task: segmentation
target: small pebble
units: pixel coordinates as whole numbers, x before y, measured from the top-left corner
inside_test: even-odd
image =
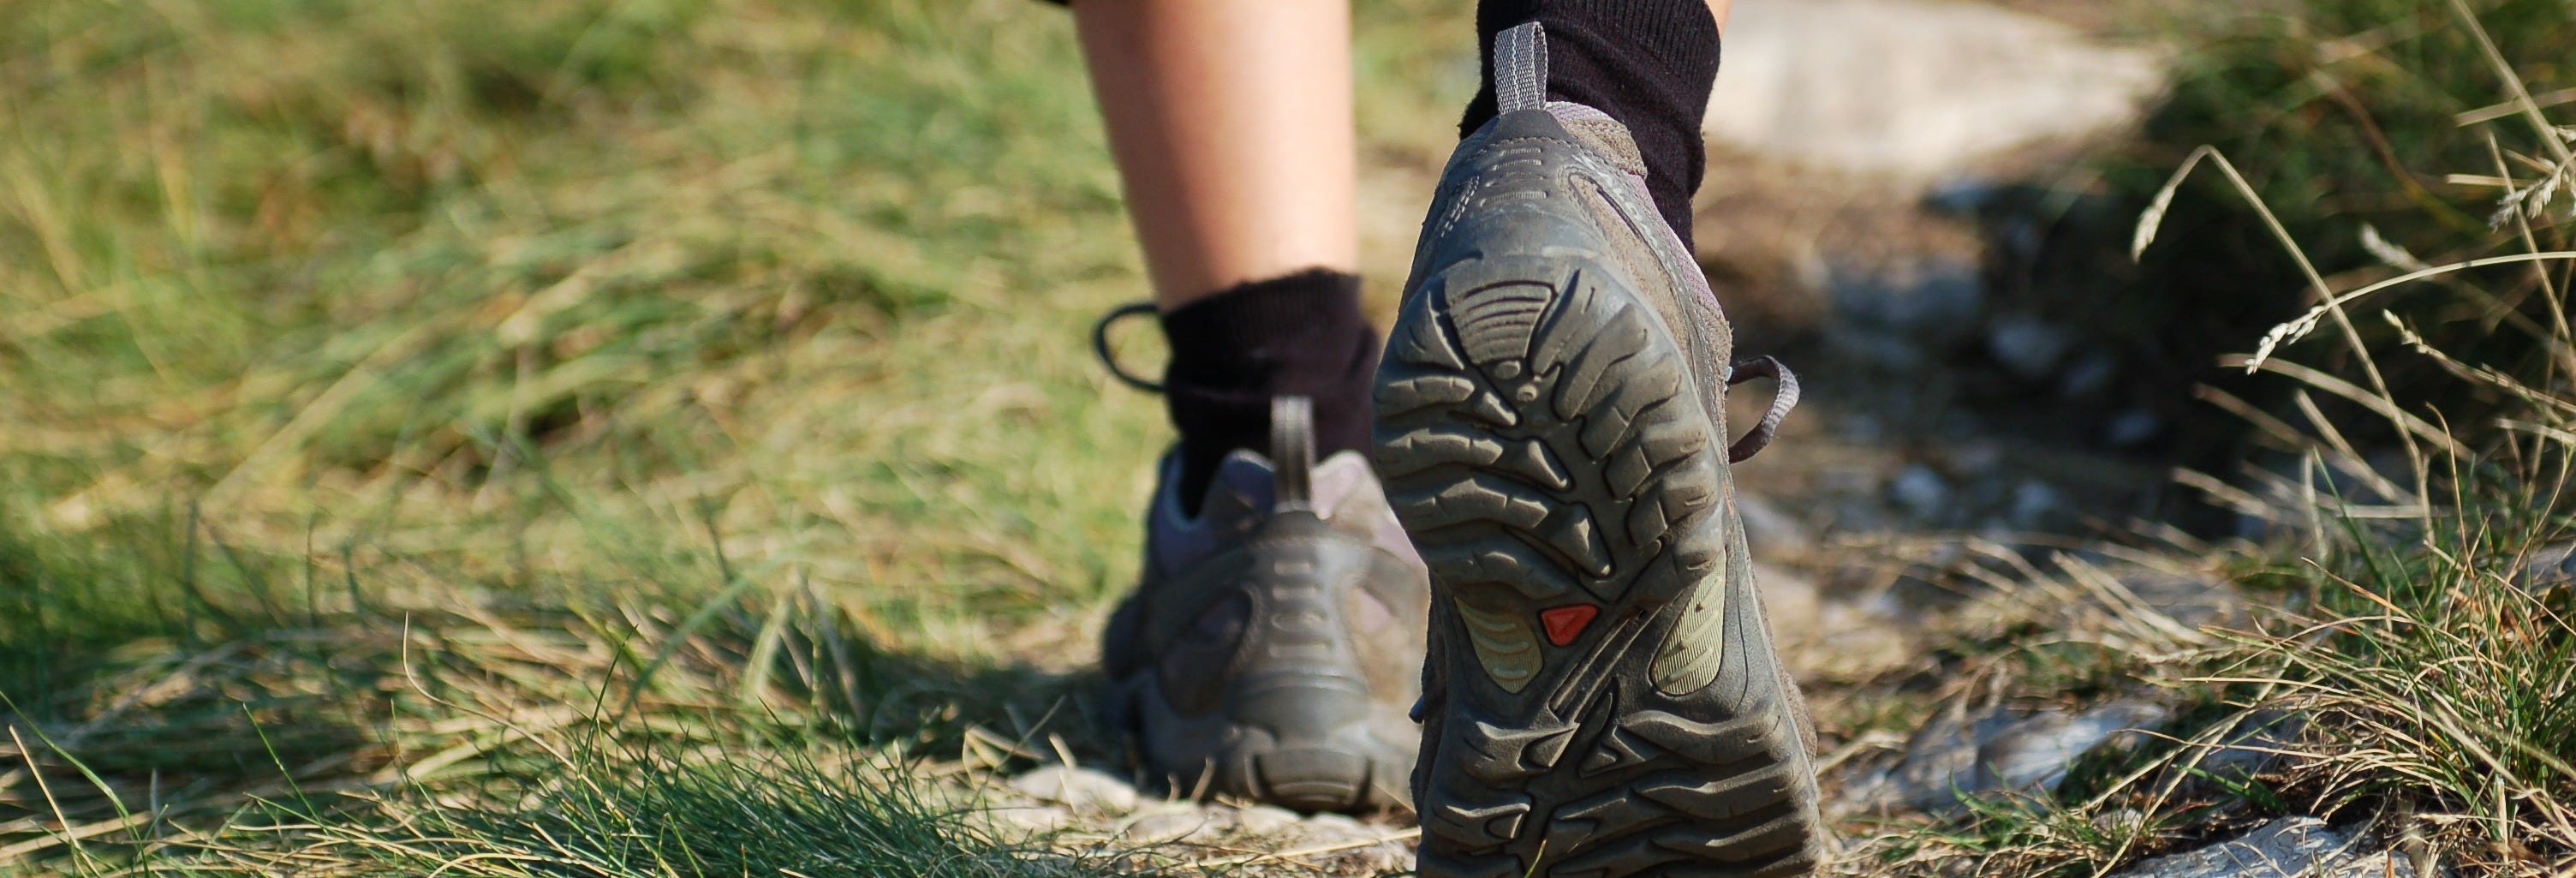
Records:
[[[1060,806],[1023,806],[994,808],[990,812],[995,818],[1008,824],[1041,832],[1051,832],[1071,825],[1074,818],[1069,810]]]
[[[1275,806],[1261,805],[1240,810],[1237,815],[1237,823],[1244,832],[1259,835],[1277,834],[1297,825],[1301,820],[1295,812]]]
[[[1916,463],[1905,468],[1889,483],[1889,493],[1892,500],[1911,517],[1925,522],[1936,522],[1946,518],[1952,497],[1952,490],[1947,480],[1927,465]]]
[[[1347,815],[1333,814],[1318,814],[1307,818],[1303,822],[1303,834],[1314,843],[1328,844],[1374,838],[1381,834]]]
[[[1143,845],[1162,844],[1181,841],[1196,836],[1211,836],[1221,833],[1224,828],[1210,811],[1192,808],[1172,812],[1152,814],[1136,819],[1120,835],[1125,842]]]
[[[2015,527],[2032,530],[2043,529],[2052,524],[2065,503],[2061,493],[2047,483],[2035,480],[2024,480],[2013,489],[2008,520]]]
[[[2164,429],[2161,419],[2151,410],[2139,408],[2125,411],[2115,416],[2105,429],[2105,441],[2115,447],[2127,448],[2144,444],[2156,438]]]

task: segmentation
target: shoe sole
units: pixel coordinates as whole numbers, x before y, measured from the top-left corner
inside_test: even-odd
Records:
[[[1434,271],[1407,299],[1376,381],[1378,468],[1397,512],[1433,574],[1433,660],[1446,683],[1445,703],[1430,703],[1416,791],[1423,827],[1419,873],[1426,878],[1693,876],[1776,878],[1810,872],[1825,856],[1811,761],[1761,615],[1732,502],[1724,440],[1706,414],[1684,354],[1661,319],[1574,222],[1535,212],[1507,234],[1486,235],[1475,255]]]
[[[1195,726],[1224,741],[1205,764],[1187,767],[1165,766],[1172,792],[1182,795],[1215,794],[1311,813],[1367,813],[1408,806],[1402,782],[1411,762],[1394,753],[1374,753],[1363,747],[1283,741],[1262,728],[1217,717],[1188,718],[1174,710],[1150,670],[1115,682],[1111,691],[1113,715],[1122,715],[1116,730],[1143,747],[1149,727],[1173,731]],[[1313,705],[1330,711],[1344,705]]]

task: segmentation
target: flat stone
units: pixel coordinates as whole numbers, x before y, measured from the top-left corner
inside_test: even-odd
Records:
[[[2105,443],[2118,448],[2129,448],[2145,444],[2163,434],[2165,427],[2162,418],[2150,409],[2141,407],[2126,410],[2114,416],[2104,428],[2103,435]]]
[[[2014,714],[1998,708],[1971,716],[1948,711],[1932,719],[1909,740],[1903,757],[1878,788],[1878,799],[1924,811],[1937,811],[1955,807],[1959,792],[1971,792],[1980,742],[2000,734],[2019,718]]]
[[[2015,486],[2012,492],[2008,520],[2012,526],[2027,530],[2043,530],[2060,523],[2066,504],[2063,494],[2050,484],[2036,480],[2025,480]]]
[[[1345,864],[1352,871],[1365,874],[1380,875],[1415,872],[1417,867],[1415,850],[1413,846],[1400,841],[1388,841],[1357,849],[1350,854]]]
[[[2029,382],[2042,382],[2052,377],[2060,363],[2077,342],[2076,336],[2065,327],[2028,314],[2009,314],[1997,317],[1987,329],[1985,340],[1988,353],[2015,376]]]
[[[1053,805],[999,807],[988,810],[989,815],[1006,825],[1041,832],[1051,832],[1065,828],[1073,824],[1075,815],[1066,807]]]
[[[1997,790],[2052,791],[2064,780],[2066,769],[2081,755],[2123,733],[2154,728],[2170,717],[2170,711],[2160,705],[2137,701],[2115,701],[2072,716],[2055,712],[2043,713],[2014,724],[1979,744],[1975,778],[1969,786],[1975,793]]]
[[[2094,397],[2110,389],[2118,374],[2119,359],[2107,353],[2096,352],[2080,357],[2060,372],[2057,390],[2059,396],[2070,399],[2080,399]]]
[[[2366,878],[2411,878],[2415,875],[2410,859],[2384,851],[2366,852],[2355,850],[2357,842],[2348,835],[2312,817],[2292,817],[2273,821],[2238,838],[2192,851],[2142,861],[2113,878]]]
[[[1269,835],[1278,834],[1297,826],[1301,818],[1294,811],[1267,804],[1241,809],[1236,816],[1238,826],[1244,832],[1257,835]]]
[[[2164,614],[2184,626],[2195,627],[2234,620],[2245,612],[2245,596],[2233,583],[2213,574],[2121,566],[2109,568],[2107,572],[2143,604]]]
[[[1043,767],[1021,775],[1010,782],[1013,789],[1032,798],[1077,809],[1122,814],[1135,810],[1140,799],[1134,787],[1122,780],[1099,771],[1058,765]]]
[[[1377,839],[1385,833],[1346,815],[1326,813],[1306,817],[1301,823],[1301,835],[1310,844],[1326,845]]]
[[[1920,0],[1736,0],[1727,30],[1724,69],[1716,82],[1703,131],[1712,139],[1772,157],[1842,170],[1896,175],[1931,182],[1961,168],[1976,158],[2035,142],[2078,136],[2129,122],[2163,83],[2163,61],[2156,51],[2102,45],[2061,24],[1986,5]]]
[[[2533,594],[2542,594],[2554,589],[2576,585],[2576,541],[2548,545],[2532,552],[2515,578],[2518,587]]]
[[[2223,778],[2242,779],[2279,769],[2288,759],[2287,752],[2295,749],[2305,732],[2306,722],[2303,716],[2276,709],[2263,709],[2251,713],[2226,734],[2201,758],[2196,767],[2203,772]]]
[[[1961,799],[2006,790],[2052,792],[2064,778],[2066,768],[2080,755],[2120,733],[2157,726],[2171,715],[2164,707],[2140,701],[2116,701],[2073,715],[2051,711],[2026,716],[2001,707],[1973,715],[1945,714],[1925,726],[1908,744],[1906,755],[1872,794],[1883,804],[1902,804],[1928,813],[1945,814],[1959,812]]]
[[[1850,325],[1833,324],[1827,329],[1850,336],[1837,347],[1878,350],[1872,360],[1896,367],[1923,360],[1925,355],[1916,345],[1944,348],[1974,337],[1987,305],[1987,291],[1980,266],[1965,260],[1931,257],[1868,268],[1834,267],[1827,272],[1825,282],[1836,310]]]
[[[1121,839],[1132,844],[1145,845],[1165,844],[1190,840],[1212,839],[1232,827],[1232,819],[1215,809],[1186,808],[1179,810],[1145,815],[1134,820],[1120,834]]]
[[[1948,517],[1953,497],[1953,491],[1947,480],[1929,466],[1917,462],[1908,466],[1892,479],[1889,485],[1890,499],[1911,517],[1925,522],[1939,522]]]

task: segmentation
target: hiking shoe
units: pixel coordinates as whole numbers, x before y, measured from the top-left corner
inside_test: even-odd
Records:
[[[1426,574],[1391,513],[1364,455],[1349,451],[1312,461],[1311,409],[1303,396],[1274,401],[1272,454],[1237,451],[1222,462],[1196,518],[1184,515],[1176,492],[1177,459],[1167,455],[1149,521],[1142,586],[1113,614],[1104,636],[1104,664],[1111,683],[1111,718],[1126,730],[1150,771],[1193,798],[1213,792],[1304,811],[1362,811],[1404,805],[1419,729],[1407,714],[1419,693],[1428,592]]]
[[[1499,116],[1461,144],[1445,170],[1375,387],[1377,470],[1434,583],[1422,746],[1413,786],[1423,830],[1418,870],[1426,878],[1553,876],[1791,876],[1815,869],[1825,852],[1804,707],[1771,645],[1733,499],[1730,465],[1763,446],[1795,400],[1795,379],[1767,358],[1729,368],[1732,335],[1699,268],[1656,212],[1626,129],[1593,108],[1544,100],[1544,40],[1533,23],[1496,37]],[[1765,419],[1730,449],[1723,400],[1727,384],[1759,374],[1778,378],[1781,389]]]

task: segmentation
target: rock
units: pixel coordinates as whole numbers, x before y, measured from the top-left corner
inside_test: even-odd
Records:
[[[1977,157],[2035,141],[2068,137],[2122,124],[2162,85],[2162,62],[2155,52],[2101,45],[2058,23],[1988,5],[1914,0],[1736,0],[1727,34],[1725,72],[1717,79],[1704,129],[1711,138],[1790,161],[1929,181]]]
[[[1886,611],[1885,606],[1893,602],[1883,592],[1863,601],[1822,600],[1813,636],[1793,658],[1792,667],[1800,673],[1819,674],[1832,678],[1867,679],[1918,663],[1925,657],[1915,643],[1917,631],[1902,621],[1905,617]]]
[[[2014,714],[1998,709],[1971,716],[1945,712],[1919,730],[1908,743],[1902,759],[1875,792],[1883,804],[1902,804],[1921,811],[1937,812],[1955,808],[1958,795],[1974,780],[1979,743],[2008,729],[2016,721]]]
[[[1974,175],[1962,175],[1939,180],[1927,188],[1921,200],[1922,207],[1936,213],[1973,219],[1977,214],[2003,197],[2005,189],[1992,178]]]
[[[2074,334],[2065,328],[2032,315],[2015,314],[1999,317],[1987,328],[1985,340],[1987,351],[2013,375],[2029,382],[2043,382],[2053,376],[2059,364],[2076,342]]]
[[[2214,575],[2122,565],[2107,569],[2117,581],[2142,603],[2188,627],[2207,625],[2236,618],[2244,611],[2244,596],[2232,583]]]
[[[2115,701],[2070,717],[2056,712],[2043,713],[2014,724],[1978,746],[1974,792],[1997,790],[2052,791],[2064,780],[2066,769],[2081,755],[2127,731],[2151,729],[2170,717],[2170,711],[2159,705],[2138,701]]]
[[[1123,841],[1138,845],[1164,844],[1189,840],[1211,839],[1231,828],[1230,809],[1185,808],[1180,810],[1151,814],[1135,819],[1119,834]]]
[[[1859,497],[1846,497],[1834,505],[1833,531],[1846,534],[1870,532],[1892,529],[1891,517],[1878,501]]]
[[[2106,835],[2116,837],[2124,835],[2133,835],[2145,827],[2146,821],[2144,813],[2132,808],[2115,808],[2104,810],[2095,814],[2090,821],[2097,829]]]
[[[2355,840],[2313,817],[2293,817],[2276,820],[2238,838],[2195,850],[2143,861],[2113,878],[2415,878],[2410,859],[2385,851],[2358,853]]]
[[[2221,778],[2240,779],[2274,771],[2289,759],[2283,752],[2296,746],[2305,732],[2306,720],[2301,716],[2284,711],[2267,708],[2250,713],[2225,735],[2196,765],[2199,770]]]
[[[1920,521],[1938,523],[1949,516],[1953,492],[1947,480],[1926,464],[1916,463],[1908,466],[1894,477],[1889,484],[1889,494],[1892,501],[1910,516]]]
[[[1413,865],[1412,845],[1386,837],[1399,831],[1391,827],[1373,826],[1341,814],[1317,814],[1302,821],[1301,845],[1322,846],[1350,844],[1350,848],[1325,854],[1336,865],[1335,874],[1355,873],[1382,874],[1397,871],[1410,871]]]
[[[1139,798],[1135,788],[1120,779],[1095,770],[1056,765],[1043,767],[1021,775],[1010,782],[1013,789],[1038,800],[1067,806],[1075,809],[1121,814],[1133,811],[1137,806]]]
[[[2025,480],[2015,486],[2012,492],[2007,520],[2014,527],[2026,530],[2045,530],[2059,524],[2066,505],[2062,493],[2047,483],[2036,480]]]
[[[1890,431],[1881,419],[1867,412],[1852,412],[1840,418],[1837,427],[1844,440],[1857,444],[1874,444],[1885,440]],[[1846,470],[1828,470],[1828,476],[1836,476],[1852,471]]]
[[[1303,832],[1312,841],[1325,844],[1375,838],[1379,834],[1357,820],[1346,815],[1330,813],[1319,813],[1306,818],[1302,821]]]
[[[1074,823],[1074,816],[1068,808],[1052,805],[1016,806],[991,808],[988,813],[1003,824],[1043,833],[1064,829]]]
[[[2104,429],[2104,442],[2118,448],[2129,448],[2142,445],[2156,438],[2164,431],[2163,421],[2154,411],[2141,407],[2126,410],[2114,416]]]
[[[1963,444],[1948,456],[1949,469],[1964,479],[1974,481],[1985,481],[2002,471],[2008,456],[2006,450],[1992,441],[1972,441]]]
[[[2062,398],[2081,399],[2096,396],[2109,389],[2117,376],[2118,360],[2111,354],[2097,352],[2080,357],[2060,373],[2057,392]]]
[[[1280,833],[1298,825],[1301,818],[1294,812],[1280,807],[1268,805],[1260,805],[1242,809],[1236,816],[1236,823],[1243,832],[1258,835],[1271,835]]]
[[[1852,332],[1850,339],[1834,339],[1841,348],[1907,348],[1903,355],[1881,350],[1872,357],[1897,366],[1923,358],[1912,346],[1926,344],[1944,348],[1971,337],[1981,321],[1987,298],[1981,268],[1967,261],[1935,257],[1874,270],[1829,269],[1826,284],[1836,309],[1854,325],[1829,327],[1829,332]]]
[[[2554,589],[2576,586],[2576,541],[2552,544],[2533,551],[2515,577],[2516,586],[2528,593],[2543,594]]]
[[[1928,367],[1933,362],[1920,343],[1921,339],[1902,332],[1843,320],[1835,320],[1824,325],[1821,333],[1826,346],[1842,361],[1888,372],[1910,372]],[[1874,436],[1885,428],[1873,423],[1864,423],[1861,429],[1870,431],[1859,435]]]
[[[1982,439],[1992,432],[1985,419],[1966,407],[1950,407],[1940,413],[1937,423],[1940,436],[1953,441],[1965,442]]]
[[[1347,861],[1352,871],[1368,874],[1380,875],[1415,872],[1417,867],[1415,852],[1413,846],[1399,841],[1387,841],[1359,849],[1351,853]]]
[[[2162,706],[2137,701],[2117,701],[2072,716],[2054,711],[2023,717],[2002,707],[1972,716],[1944,715],[1925,727],[1908,744],[1905,755],[1875,795],[1886,804],[1902,803],[1925,812],[1944,814],[1959,812],[1961,798],[2006,790],[2053,792],[2076,757],[2126,730],[2152,728],[2170,715]]]
[[[1736,500],[1737,512],[1746,532],[1748,547],[1756,559],[1777,560],[1802,558],[1815,549],[1817,540],[1805,523],[1767,499],[1754,494],[1738,493]]]

